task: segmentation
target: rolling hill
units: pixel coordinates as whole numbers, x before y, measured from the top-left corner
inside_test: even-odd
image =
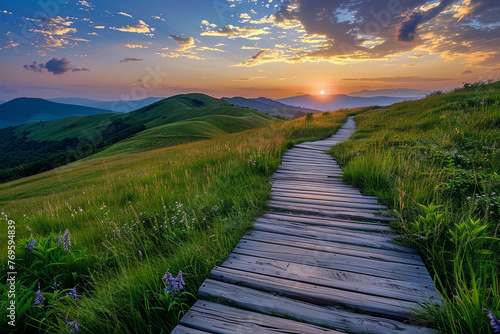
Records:
[[[57,103],[37,98],[18,98],[0,105],[0,128],[4,128],[10,126],[15,126],[28,123],[43,121],[50,121],[76,115],[90,115],[111,112],[108,110],[79,106],[67,104]]]
[[[136,100],[125,100],[105,101],[90,99],[74,97],[70,97],[66,98],[57,98],[49,99],[49,101],[89,107],[94,108],[99,108],[113,111],[114,112],[129,112],[143,107],[149,105],[164,98],[159,97],[150,97],[142,99]]]
[[[287,98],[279,99],[277,101],[290,105],[306,108],[315,109],[323,111],[333,111],[342,108],[353,108],[376,105],[383,106],[387,106],[399,102],[417,99],[414,97],[393,97],[387,96],[365,97],[358,97],[341,94],[336,94],[332,95],[305,95],[295,96]]]
[[[278,119],[247,108],[235,107],[224,101],[201,94],[186,94],[164,99],[132,112],[123,114],[112,113],[83,116],[74,116],[62,119],[25,124],[14,128],[0,129],[0,151],[3,155],[0,159],[0,180],[7,180],[33,174],[84,158],[94,159],[121,154],[135,153],[214,137],[247,130],[277,122]]]
[[[287,105],[278,101],[270,99],[263,97],[250,99],[241,97],[236,97],[230,98],[224,97],[222,99],[236,106],[249,108],[254,109],[272,116],[280,116],[284,117],[288,119],[293,119],[302,117],[306,115],[306,113],[312,112],[313,113],[319,113],[319,110],[310,109],[299,107]]]

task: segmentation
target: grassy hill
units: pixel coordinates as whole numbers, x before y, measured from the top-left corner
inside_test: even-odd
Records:
[[[206,139],[222,135],[243,131],[277,122],[276,118],[249,109],[235,107],[224,101],[201,94],[186,94],[164,99],[132,112],[123,114],[102,114],[86,116],[75,116],[48,122],[39,122],[22,125],[15,128],[0,130],[0,136],[3,140],[0,146],[3,155],[0,159],[0,180],[7,180],[30,175],[94,155],[89,159],[121,154],[127,154]]]
[[[0,128],[28,123],[54,120],[76,115],[89,115],[105,113],[111,113],[111,111],[98,108],[94,108],[69,104],[57,103],[38,98],[18,98],[0,105]]]
[[[293,119],[303,117],[308,113],[318,113],[321,112],[317,110],[304,108],[287,105],[280,102],[262,97],[258,98],[252,98],[252,99],[240,97],[235,97],[231,98],[223,97],[222,99],[236,106],[251,108],[267,114],[269,115],[285,117],[287,119]]]

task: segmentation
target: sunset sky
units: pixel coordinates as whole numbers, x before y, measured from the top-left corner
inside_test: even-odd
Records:
[[[402,0],[176,0],[113,1],[109,0],[32,0],[12,1],[0,0],[0,101],[22,96],[51,98],[74,96],[101,99],[135,99],[150,96],[168,96],[179,93],[202,92],[215,96],[286,97],[299,93],[318,94],[323,91],[327,94],[347,93],[365,89],[408,88],[427,90],[446,89],[482,79],[498,79],[500,75],[500,0],[448,0],[436,1]]]

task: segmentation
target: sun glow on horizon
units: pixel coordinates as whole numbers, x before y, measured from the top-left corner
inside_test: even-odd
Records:
[[[319,93],[322,95],[326,94],[325,93],[325,91],[323,90]]]

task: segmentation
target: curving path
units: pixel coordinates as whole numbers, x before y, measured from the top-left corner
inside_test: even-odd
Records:
[[[335,135],[324,140],[299,144],[285,153],[282,163],[274,175],[269,212],[255,221],[253,230],[247,233],[222,265],[213,269],[210,276],[198,290],[201,298],[182,319],[172,333],[178,334],[187,333],[359,333],[436,333],[433,329],[411,325],[406,321],[422,303],[440,304],[442,301],[425,266],[416,251],[393,243],[393,235],[384,221],[390,220],[378,214],[387,207],[378,204],[377,198],[362,195],[359,190],[343,183],[340,178],[342,171],[333,158],[325,153],[332,146],[349,138],[355,131],[354,117],[350,117]]]

